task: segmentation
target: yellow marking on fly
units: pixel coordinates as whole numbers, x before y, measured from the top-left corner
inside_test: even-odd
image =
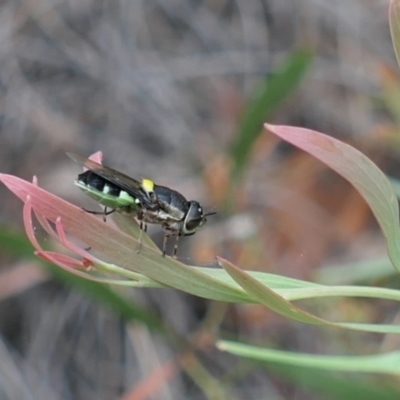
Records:
[[[143,187],[146,192],[150,193],[154,191],[154,187],[155,183],[151,180],[147,179],[142,179],[142,183],[141,181]]]

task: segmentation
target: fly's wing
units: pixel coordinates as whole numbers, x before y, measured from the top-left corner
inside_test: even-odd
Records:
[[[104,179],[116,185],[134,197],[139,199],[144,205],[150,207],[154,207],[154,204],[151,200],[149,196],[143,188],[141,182],[138,181],[120,172],[106,166],[97,163],[91,160],[76,154],[72,153],[66,153],[72,160],[84,166],[90,170]]]

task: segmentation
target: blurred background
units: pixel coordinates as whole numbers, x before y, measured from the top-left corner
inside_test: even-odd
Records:
[[[81,169],[64,155],[67,150],[87,156],[98,150],[103,151],[105,164],[137,178],[145,176],[199,201],[208,209],[215,207],[218,212],[197,235],[182,240],[179,254],[181,262],[209,267],[217,254],[245,269],[264,271],[304,279],[326,279],[328,272],[332,283],[353,283],[340,269],[326,266],[375,260],[385,255],[385,242],[366,204],[349,184],[310,156],[278,141],[273,135],[262,131],[261,121],[315,129],[350,143],[374,160],[390,176],[398,175],[400,82],[388,26],[388,1],[258,0],[243,1],[123,0],[13,0],[0,3],[0,171],[30,180],[36,174],[42,187],[76,204],[96,208],[72,183]],[[131,399],[330,399],[257,365],[215,351],[214,338],[225,337],[291,350],[320,353],[366,353],[385,345],[387,350],[398,344],[373,335],[314,328],[285,320],[260,306],[218,304],[167,289],[123,291],[131,301],[157,314],[169,331],[189,342],[197,350],[176,370],[167,363],[180,355],[176,342],[137,323],[125,324],[122,319],[77,290],[57,281],[6,240],[13,234],[18,242],[22,228],[22,205],[2,185],[0,219],[4,239],[0,259],[0,399],[119,399],[131,391]],[[390,303],[348,300],[322,301],[312,309],[327,319],[385,321],[396,317],[397,309]],[[399,285],[389,269],[380,280],[393,286]],[[156,226],[149,232],[159,244],[163,236]],[[147,396],[136,393],[142,383],[149,383]],[[157,370],[171,373],[160,378]]]

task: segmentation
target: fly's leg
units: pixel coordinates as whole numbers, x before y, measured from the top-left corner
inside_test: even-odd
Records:
[[[168,238],[172,236],[175,236],[174,234],[170,234],[166,233],[164,236],[163,245],[162,256],[165,257],[166,253]],[[176,235],[176,237],[174,247],[173,254],[173,258],[176,258],[177,251],[178,249],[179,239],[179,235]]]
[[[144,216],[145,210],[139,210],[136,216],[136,218],[139,223],[140,233],[139,231],[139,236],[138,240],[139,244],[138,248],[137,253],[140,253],[142,246],[142,240],[143,230],[146,234],[147,230],[147,223],[144,222]]]
[[[142,232],[144,231],[146,234],[147,230],[147,224],[142,221],[144,220],[140,219],[139,222],[139,227],[140,229],[138,241],[139,241],[139,246],[137,252],[137,253],[141,253],[140,252],[142,245]]]
[[[112,209],[109,211],[107,211],[107,207],[106,206],[104,211],[94,211],[88,210],[84,208],[82,208],[82,210],[88,213],[96,215],[106,215],[106,216],[111,214],[117,210],[116,208]]]
[[[103,221],[106,222],[106,216],[107,216],[115,212],[116,210],[116,208],[112,209],[109,211],[107,211],[107,207],[105,207],[104,211],[94,211],[88,210],[84,208],[82,208],[82,210],[88,213],[95,215],[102,215],[103,217]]]
[[[175,258],[176,260],[177,256],[176,258],[179,242],[179,237],[181,236],[177,235],[176,234],[175,245],[174,243],[173,258]]]
[[[106,216],[110,214],[107,214],[108,210],[107,212],[107,207],[104,208],[103,221],[106,222]]]
[[[162,255],[164,258],[166,254],[166,250],[168,239],[171,236],[168,234],[164,234],[163,246]]]
[[[139,255],[142,245],[142,238],[143,224],[143,220],[140,220],[139,227],[140,230],[139,235],[139,239],[138,237],[139,244],[137,252]]]

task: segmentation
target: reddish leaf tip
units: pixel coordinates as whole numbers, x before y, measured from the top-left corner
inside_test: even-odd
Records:
[[[94,153],[88,158],[91,160],[100,164],[102,164],[103,155],[102,151],[98,151]]]

